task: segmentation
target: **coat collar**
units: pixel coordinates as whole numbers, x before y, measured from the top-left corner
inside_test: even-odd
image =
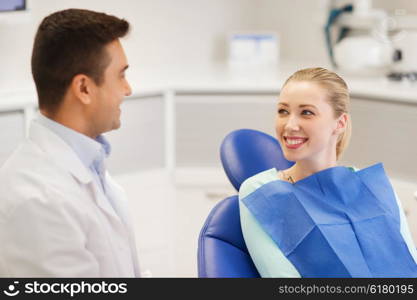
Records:
[[[47,127],[34,120],[31,124],[29,131],[29,140],[37,145],[58,165],[64,169],[69,171],[77,180],[83,184],[92,184],[92,189],[94,193],[94,198],[101,210],[103,210],[109,218],[109,221],[113,223],[114,228],[118,228],[123,236],[127,230],[128,238],[132,255],[132,259],[135,276],[140,277],[140,271],[138,262],[134,235],[132,230],[133,225],[127,216],[128,212],[124,192],[115,184],[107,174],[108,183],[112,188],[112,194],[117,201],[117,207],[118,215],[113,209],[108,202],[103,198],[104,196],[93,183],[93,178],[90,172],[85,166],[73,149],[59,136]],[[123,221],[118,214],[124,215]]]
[[[48,128],[37,121],[33,119],[29,131],[29,139],[40,147],[44,151],[48,154],[51,159],[58,165],[69,171],[74,177],[82,183],[86,184],[92,181],[93,179],[91,174],[71,147],[60,137]]]
[[[61,124],[47,117],[40,113],[37,122],[47,128],[57,135],[68,144],[77,155],[86,167],[89,168],[99,164],[110,154],[111,148],[109,143],[103,135],[99,135],[94,139]]]

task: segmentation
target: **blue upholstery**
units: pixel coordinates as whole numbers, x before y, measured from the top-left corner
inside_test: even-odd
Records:
[[[238,204],[238,197],[236,195],[225,199],[218,203],[211,211],[200,233],[198,249],[198,277],[260,277],[248,253],[248,251],[244,242],[240,225],[239,209]]]
[[[256,130],[248,129],[241,129],[232,132],[225,137],[220,149],[221,161],[226,174],[234,187],[238,191],[243,181],[248,178],[262,171],[275,167],[280,170],[289,168],[293,163],[286,160],[283,155],[281,148],[277,140],[273,137],[265,133]]]
[[[260,277],[251,259],[243,238],[240,223],[238,196],[234,195],[219,202],[211,211],[200,233],[198,248],[198,277]],[[220,150],[223,167],[231,183],[237,191],[245,179],[262,171],[275,167],[279,169],[285,169],[293,165],[283,157],[279,143],[271,136],[259,131],[247,129],[235,130],[225,137]]]

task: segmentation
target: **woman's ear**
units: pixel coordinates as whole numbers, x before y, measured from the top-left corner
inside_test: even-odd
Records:
[[[349,117],[347,113],[343,113],[337,120],[337,126],[334,132],[337,135],[339,135],[345,131],[346,129],[347,124],[348,120]]]
[[[83,104],[90,104],[91,102],[93,83],[91,78],[83,74],[79,74],[75,76],[74,76],[70,86],[70,89],[72,93],[75,97],[77,99]]]

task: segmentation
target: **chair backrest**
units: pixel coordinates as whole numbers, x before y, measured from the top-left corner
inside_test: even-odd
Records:
[[[244,241],[241,229],[239,210],[238,196],[232,196],[221,201],[212,209],[200,233],[198,248],[198,277],[260,277],[251,259]],[[221,160],[225,171],[232,185],[238,190],[242,182],[247,178],[270,168],[285,169],[293,165],[283,157],[279,143],[271,136],[259,131],[247,129],[241,129],[233,132],[226,136],[221,146]]]
[[[260,277],[251,259],[243,239],[240,223],[238,201],[238,197],[235,195],[219,202],[211,211],[200,233],[198,248],[198,277],[218,277]]]
[[[256,130],[248,129],[241,129],[232,132],[225,137],[222,143],[220,150],[221,161],[226,174],[235,189],[239,190],[240,186],[244,180],[260,172],[274,167],[280,170],[289,168],[294,163],[285,159],[278,141],[273,137],[265,133]]]

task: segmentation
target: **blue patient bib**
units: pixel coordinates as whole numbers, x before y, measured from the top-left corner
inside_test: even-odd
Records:
[[[354,173],[346,167],[333,167],[316,173],[293,184],[279,180],[268,183],[253,192],[242,200],[266,232],[303,277],[417,277],[417,266],[400,232],[400,220],[399,211],[393,190],[381,164],[377,164]]]

